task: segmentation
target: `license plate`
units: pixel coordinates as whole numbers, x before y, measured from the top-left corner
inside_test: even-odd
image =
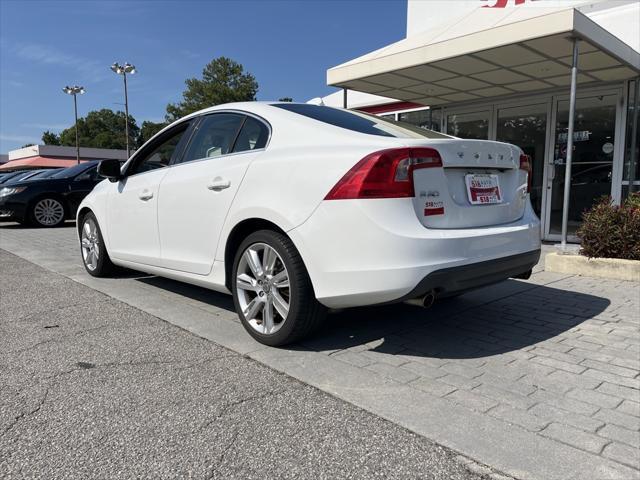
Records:
[[[502,199],[497,175],[487,174],[470,174],[465,176],[468,198],[471,204],[494,204],[501,203]]]

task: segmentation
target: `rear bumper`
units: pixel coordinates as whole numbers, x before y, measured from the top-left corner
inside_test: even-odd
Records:
[[[530,271],[538,263],[541,253],[539,249],[533,251],[496,259],[434,271],[421,280],[415,288],[397,301],[406,300],[421,297],[434,290],[437,297],[445,297],[497,283],[507,279],[523,275]]]
[[[462,229],[426,229],[418,219],[410,199],[324,201],[304,224],[288,232],[303,258],[319,301],[330,308],[343,308],[394,302],[418,296],[432,288],[439,289],[444,295],[479,287],[522,274],[532,268],[539,258],[540,240],[540,222],[528,203],[523,217],[512,223],[497,226]]]

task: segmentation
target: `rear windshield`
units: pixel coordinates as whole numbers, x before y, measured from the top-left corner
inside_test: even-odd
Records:
[[[48,178],[70,178],[75,176],[83,172],[92,166],[96,165],[96,162],[85,162],[71,167],[65,168],[57,172]]]
[[[318,121],[361,133],[387,137],[421,139],[425,138],[434,139],[451,138],[450,136],[429,130],[423,129],[407,123],[399,122],[360,112],[310,104],[280,103],[273,106],[314,119]]]

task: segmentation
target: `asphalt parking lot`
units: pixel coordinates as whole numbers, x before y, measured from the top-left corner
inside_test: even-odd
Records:
[[[0,250],[1,318],[0,323],[0,478],[242,478],[385,478],[480,479],[455,458],[456,454],[417,435],[209,341],[200,338],[137,309]]]
[[[223,346],[328,393],[499,471],[520,479],[640,479],[640,292],[636,284],[554,274],[537,269],[530,281],[511,281],[469,294],[426,311],[407,305],[346,311],[331,315],[327,324],[315,339],[288,349],[272,349],[257,344],[241,329],[228,297],[167,280],[138,275],[117,279],[93,279],[84,272],[79,260],[73,229],[29,230],[7,225],[0,227],[0,247],[34,263],[112,297]],[[378,434],[365,428],[362,439],[367,443]],[[410,476],[422,477],[420,471],[408,470]],[[81,373],[98,371],[86,368]]]

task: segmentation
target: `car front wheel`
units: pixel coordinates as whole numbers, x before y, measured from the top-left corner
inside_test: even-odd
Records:
[[[326,308],[316,300],[312,285],[301,257],[290,239],[279,233],[267,229],[250,234],[241,244],[234,261],[232,289],[235,306],[241,321],[248,333],[261,343],[272,346],[279,346],[301,340],[315,331],[321,324],[326,314]]]
[[[93,213],[87,213],[82,219],[80,234],[81,247],[81,251],[84,267],[89,274],[95,277],[102,277],[107,276],[113,273],[115,268],[108,255],[96,217]]]

